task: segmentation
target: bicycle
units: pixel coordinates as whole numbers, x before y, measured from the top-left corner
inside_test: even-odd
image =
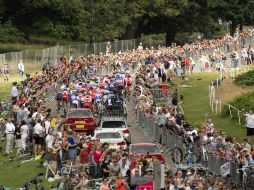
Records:
[[[241,175],[241,183],[240,185],[241,189],[246,190],[250,190],[254,189],[254,170],[253,165],[248,165],[250,166],[243,166],[242,168],[238,169],[237,168],[237,173],[240,173]]]
[[[170,153],[170,156],[174,164],[183,164],[192,165],[200,162],[201,160],[201,152],[199,148],[194,148],[193,144],[191,143],[186,143],[186,149],[183,149],[183,150],[179,147],[175,147],[167,150],[165,153]]]

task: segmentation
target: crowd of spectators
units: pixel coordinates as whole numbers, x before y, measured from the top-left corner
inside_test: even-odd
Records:
[[[239,164],[239,168],[254,164],[254,148],[250,143],[250,139],[246,138],[242,143],[238,143],[237,137],[232,136],[217,129],[211,119],[206,120],[199,128],[195,128],[185,120],[184,114],[179,109],[175,109],[179,103],[177,89],[171,84],[172,100],[168,103],[158,103],[155,97],[156,87],[158,91],[158,83],[166,80],[170,81],[180,73],[180,75],[184,75],[186,71],[191,70],[187,67],[193,64],[188,65],[186,60],[193,61],[186,56],[186,50],[194,50],[198,53],[201,46],[185,45],[181,51],[175,51],[180,52],[181,58],[175,58],[169,57],[167,53],[152,59],[151,63],[142,66],[136,73],[136,84],[134,92],[134,100],[137,103],[135,109],[153,122],[158,123],[158,127],[162,128],[167,132],[183,137],[187,143],[193,143],[197,146],[201,146],[205,149],[205,153],[222,160],[235,162],[235,163]],[[228,189],[228,186],[223,181],[215,180],[210,181],[206,178],[199,178],[196,180],[190,181],[188,174],[184,179],[177,174],[173,177],[165,177],[170,181],[168,184],[170,189],[192,189],[193,184],[197,186],[195,189]],[[213,54],[209,56],[210,60],[202,57],[203,61],[207,62],[207,68],[221,60],[226,59],[225,54],[219,50],[219,47],[226,44],[228,53],[237,54],[238,49],[237,47],[238,41],[234,38],[227,36],[222,40],[213,40],[205,43],[201,43],[202,50],[207,49],[214,48]],[[250,45],[248,49],[248,55],[242,60],[244,64],[248,64],[252,62],[253,50]],[[163,74],[160,73],[165,67],[167,63],[174,66],[174,70],[169,68],[165,79],[163,79]],[[242,53],[246,50],[244,46],[247,33],[242,33],[240,36],[243,46]],[[177,62],[185,59],[185,64],[177,66]],[[158,62],[163,63],[164,61],[163,69],[157,66]],[[192,177],[197,176],[192,172],[188,172]],[[206,46],[208,42],[211,46]],[[233,48],[229,46],[233,44]],[[175,48],[179,50],[177,47],[172,47]]]
[[[236,137],[231,137],[217,130],[210,119],[203,125],[201,129],[195,129],[186,121],[183,113],[174,108],[178,105],[178,94],[177,89],[174,89],[172,102],[163,104],[156,104],[152,89],[156,88],[160,83],[167,81],[172,81],[175,77],[180,76],[184,78],[186,72],[192,72],[196,64],[193,58],[196,56],[203,57],[202,52],[209,50],[214,50],[214,54],[210,55],[210,61],[206,57],[204,62],[208,62],[212,66],[212,62],[225,56],[218,48],[226,45],[228,51],[237,50],[237,39],[227,36],[221,39],[202,41],[195,43],[182,46],[173,45],[169,47],[160,47],[157,49],[143,49],[141,43],[137,50],[115,53],[111,53],[110,48],[107,50],[107,54],[94,55],[90,55],[86,57],[81,57],[75,61],[71,60],[67,63],[66,59],[63,55],[55,66],[46,65],[43,69],[42,74],[37,73],[33,76],[28,75],[19,88],[15,82],[12,87],[11,96],[12,101],[11,112],[11,117],[8,117],[5,126],[6,142],[6,155],[13,153],[14,139],[16,142],[18,155],[22,151],[31,150],[35,156],[42,155],[42,160],[47,159],[52,169],[56,174],[61,168],[64,163],[77,163],[94,165],[92,172],[94,178],[107,178],[111,176],[117,176],[128,177],[132,175],[145,176],[152,175],[153,169],[151,164],[144,158],[133,155],[124,150],[114,151],[108,149],[107,144],[101,145],[96,141],[89,140],[81,135],[72,131],[65,131],[61,124],[59,116],[55,112],[49,108],[48,96],[55,96],[53,92],[62,84],[67,84],[71,79],[71,75],[80,75],[89,76],[91,70],[93,70],[94,75],[103,74],[99,72],[106,67],[106,71],[114,70],[120,65],[124,69],[126,65],[138,66],[138,70],[136,74],[136,84],[133,95],[135,101],[138,103],[136,108],[145,113],[147,117],[152,119],[172,133],[182,136],[191,142],[198,141],[202,142],[206,147],[207,151],[215,156],[244,165],[253,163],[254,149],[249,143],[247,139],[241,144],[237,143]],[[170,180],[169,189],[173,190],[176,182],[181,187],[184,183],[187,189],[189,177],[182,181],[181,174],[178,174]],[[220,183],[203,181],[199,178],[197,181],[194,174],[190,185],[197,184],[197,186],[202,186],[220,185]],[[252,31],[240,33],[238,39],[244,42],[246,37],[252,35]],[[81,186],[85,186],[87,180],[82,180]]]

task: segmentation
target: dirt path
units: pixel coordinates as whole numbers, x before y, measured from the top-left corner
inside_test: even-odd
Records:
[[[246,93],[254,91],[254,87],[246,87],[244,88],[239,86],[235,84],[234,85],[234,80],[230,79],[225,79],[225,81],[217,88],[216,89],[216,96],[220,98],[222,101],[223,102],[228,102],[235,98],[233,97],[239,96]]]

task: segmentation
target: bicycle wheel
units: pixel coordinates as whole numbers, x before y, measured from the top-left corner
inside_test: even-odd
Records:
[[[181,164],[183,160],[183,154],[181,149],[177,147],[176,147],[172,149],[171,152],[171,157],[172,161],[176,164]]]

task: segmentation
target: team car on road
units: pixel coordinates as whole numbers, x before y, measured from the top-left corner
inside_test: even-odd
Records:
[[[165,160],[163,156],[162,157],[162,153],[156,144],[148,143],[138,143],[136,144],[131,144],[129,147],[130,152],[137,155],[144,156],[148,159],[157,158],[160,162],[161,164],[165,164]]]
[[[125,149],[127,148],[127,144],[125,140],[122,132],[112,129],[102,129],[104,130],[97,129],[99,130],[95,130],[94,134],[94,138],[97,139],[99,139],[101,144],[108,143],[108,145],[110,149],[114,149],[118,150],[121,149]]]
[[[131,138],[129,128],[125,119],[121,117],[103,117],[100,121],[99,120],[98,129],[102,130],[107,129],[112,129],[116,131],[121,131],[123,134],[125,140],[129,145],[131,142]]]
[[[75,108],[73,109],[69,109],[66,120],[63,123],[65,127],[65,128],[69,127],[72,129],[70,130],[76,131],[85,132],[89,134],[93,134],[96,127],[96,122],[90,109],[82,108]]]

